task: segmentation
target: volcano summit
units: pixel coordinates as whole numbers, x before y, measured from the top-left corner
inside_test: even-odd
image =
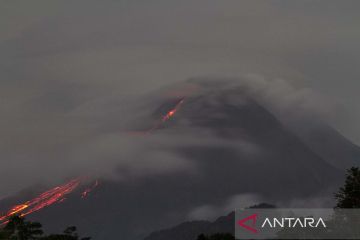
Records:
[[[71,219],[71,223],[96,239],[112,239],[119,236],[123,239],[141,239],[154,230],[169,227],[190,218],[205,218],[215,214],[220,215],[234,207],[245,207],[260,201],[289,204],[300,199],[308,199],[331,195],[342,180],[343,171],[347,165],[360,158],[360,150],[325,123],[307,118],[294,120],[276,112],[245,85],[234,84],[233,82],[192,80],[175,89],[179,91],[161,90],[148,94],[144,100],[137,100],[145,103],[143,107],[145,114],[139,114],[140,118],[126,123],[126,128],[120,131],[111,124],[99,127],[104,133],[101,141],[96,143],[93,148],[87,148],[89,158],[99,157],[105,164],[110,158],[119,179],[104,178],[100,187],[96,188],[88,198],[81,199],[76,191],[68,196],[67,200],[30,215],[33,219],[42,221],[48,230],[53,231],[64,228],[63,224]],[[298,130],[311,125],[311,133],[326,137],[329,141],[314,141],[310,134]],[[324,158],[331,152],[340,157],[336,160]],[[116,123],[118,117],[110,114],[107,118]],[[150,130],[150,134],[130,134],[146,132]],[[335,146],[329,143],[342,142]],[[132,144],[129,148],[129,138]]]

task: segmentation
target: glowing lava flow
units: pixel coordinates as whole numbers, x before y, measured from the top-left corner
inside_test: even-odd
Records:
[[[164,117],[163,115],[162,122],[165,122],[175,115],[175,114],[178,110],[184,101],[184,98],[182,98],[175,106],[175,107],[168,112]]]
[[[95,189],[99,184],[98,180],[96,180],[94,184],[84,190],[81,194],[81,198],[86,198],[89,194],[89,193]]]
[[[160,122],[155,125],[151,128],[145,131],[139,132],[136,133],[140,134],[148,134],[155,130],[159,129],[161,125],[173,117],[177,112],[183,103],[185,99],[183,98],[182,97],[172,109],[171,109],[162,117]]]
[[[133,135],[134,136],[144,136],[150,134],[154,131],[158,129],[166,122],[172,118],[177,112],[185,100],[184,96],[183,98],[180,99],[173,108],[169,110],[166,114],[162,116],[160,120],[158,121],[149,129],[137,131],[132,131],[126,133]]]
[[[55,203],[64,201],[66,195],[72,192],[79,186],[81,181],[80,178],[77,178],[72,180],[67,183],[53,188],[47,191],[40,194],[40,195],[33,199],[21,204],[19,204],[13,207],[5,214],[0,216],[0,224],[6,223],[9,218],[14,215],[25,216],[32,213],[40,210]]]
[[[69,194],[75,190],[81,183],[83,179],[81,178],[73,179],[67,183],[53,188],[47,191],[42,193],[37,197],[24,203],[20,204],[14,206],[3,215],[0,215],[0,225],[6,224],[11,216],[18,215],[22,217],[40,210],[55,203],[62,203],[66,198],[65,196]],[[177,104],[162,117],[160,122],[150,129],[144,133],[150,133],[154,130],[158,129],[162,124],[172,118],[176,113],[184,101],[184,97],[177,102]],[[81,198],[86,198],[90,192],[94,190],[99,184],[97,179],[94,184],[84,190],[81,194]]]

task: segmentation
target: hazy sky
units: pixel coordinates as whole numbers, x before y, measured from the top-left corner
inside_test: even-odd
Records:
[[[19,1],[1,1],[0,14],[0,125],[2,158],[31,159],[39,157],[50,157],[49,153],[65,158],[60,151],[61,147],[91,136],[85,129],[98,120],[98,113],[91,114],[92,107],[100,102],[155,90],[162,86],[197,76],[236,76],[249,73],[259,74],[268,78],[281,78],[297,86],[308,87],[326,96],[334,106],[331,122],[348,138],[360,144],[360,110],[358,106],[360,83],[360,69],[358,65],[360,58],[360,28],[359,1],[295,1],[183,0],[179,1],[171,0],[138,1],[134,0],[105,1]],[[24,169],[32,164],[24,160]],[[11,170],[11,159],[6,163]]]

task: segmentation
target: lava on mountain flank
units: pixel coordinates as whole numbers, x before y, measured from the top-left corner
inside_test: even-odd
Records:
[[[67,195],[71,193],[81,185],[84,180],[85,179],[80,177],[71,180],[63,185],[57,186],[46,191],[40,194],[36,197],[23,203],[16,205],[12,207],[4,214],[0,216],[0,224],[4,224],[7,223],[9,218],[15,215],[18,215],[22,217],[38,211],[53,204],[57,203],[61,203],[65,200]],[[81,193],[81,197],[84,198],[88,196],[91,191],[99,185],[99,183],[97,179],[94,184],[87,188]]]
[[[66,199],[66,195],[71,193],[81,185],[84,180],[84,177],[78,177],[62,185],[52,188],[47,191],[43,192],[33,199],[20,204],[18,204],[12,207],[4,214],[0,215],[0,224],[5,224],[11,216],[18,215],[22,217],[38,211],[53,204],[58,203],[63,203]],[[174,107],[167,111],[165,115],[163,115],[160,121],[150,129],[141,133],[148,134],[157,129],[164,123],[171,119],[176,114],[183,103],[185,99],[181,98],[182,99],[178,100]],[[87,198],[90,193],[99,185],[99,181],[95,180],[93,184],[81,192],[81,198]]]

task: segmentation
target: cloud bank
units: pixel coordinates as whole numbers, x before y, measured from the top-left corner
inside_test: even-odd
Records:
[[[30,4],[16,1],[4,3],[0,11],[0,79],[0,133],[0,181],[7,184],[0,184],[0,196],[5,196],[36,183],[52,184],[78,174],[119,177],[118,171],[127,177],[169,173],[179,171],[194,174],[197,170],[195,165],[173,151],[173,145],[191,143],[191,133],[175,141],[166,133],[141,139],[126,134],[135,126],[151,127],[154,120],[153,113],[164,98],[159,88],[168,88],[188,78],[205,75],[224,83],[224,87],[243,86],[260,102],[278,116],[292,116],[296,118],[306,113],[309,118],[333,115],[332,103],[312,91],[328,93],[340,101],[345,100],[348,109],[356,109],[359,68],[353,64],[358,61],[359,48],[358,14],[354,3],[321,2],[300,4],[275,1],[258,2],[250,1],[158,1],[147,3],[133,1],[103,2],[91,1],[71,3],[35,1]],[[208,133],[199,133],[195,130],[201,137],[196,144],[208,144],[209,139],[217,144],[220,140]],[[356,124],[348,124],[343,118],[334,122],[344,130],[353,134]],[[242,73],[261,73],[244,77]],[[243,141],[242,146],[257,147]],[[354,123],[359,114],[353,111]],[[232,99],[234,103],[242,100]]]
[[[1,120],[9,125],[3,127],[4,139],[2,155],[1,181],[12,178],[15,172],[18,177],[0,189],[3,195],[40,183],[54,184],[67,178],[80,175],[129,181],[155,174],[159,175],[175,173],[200,174],[196,164],[179,153],[178,149],[195,146],[236,148],[241,154],[252,155],[261,153],[261,148],[245,139],[241,140],[226,140],[218,136],[210,129],[193,126],[187,117],[183,117],[180,113],[174,130],[170,127],[147,134],[143,134],[160,120],[164,113],[159,110],[164,103],[173,105],[171,99],[179,97],[193,97],[207,95],[209,102],[215,106],[219,104],[217,99],[210,97],[223,91],[242,90],[228,96],[227,102],[237,107],[245,104],[244,95],[250,96],[277,115],[299,119],[316,116],[320,119],[329,113],[327,102],[318,101],[317,95],[308,89],[299,89],[284,80],[271,80],[259,75],[252,75],[239,78],[209,77],[195,78],[145,94],[134,96],[104,96],[89,100],[74,100],[79,97],[73,88],[57,88],[56,91],[61,91],[72,96],[66,101],[48,101],[57,96],[49,93],[49,89],[43,88],[42,93],[9,109],[10,114]],[[204,111],[201,109],[191,109],[193,113]],[[65,103],[71,99],[73,103]],[[218,113],[208,112],[213,115]],[[68,108],[63,104],[69,104]]]

